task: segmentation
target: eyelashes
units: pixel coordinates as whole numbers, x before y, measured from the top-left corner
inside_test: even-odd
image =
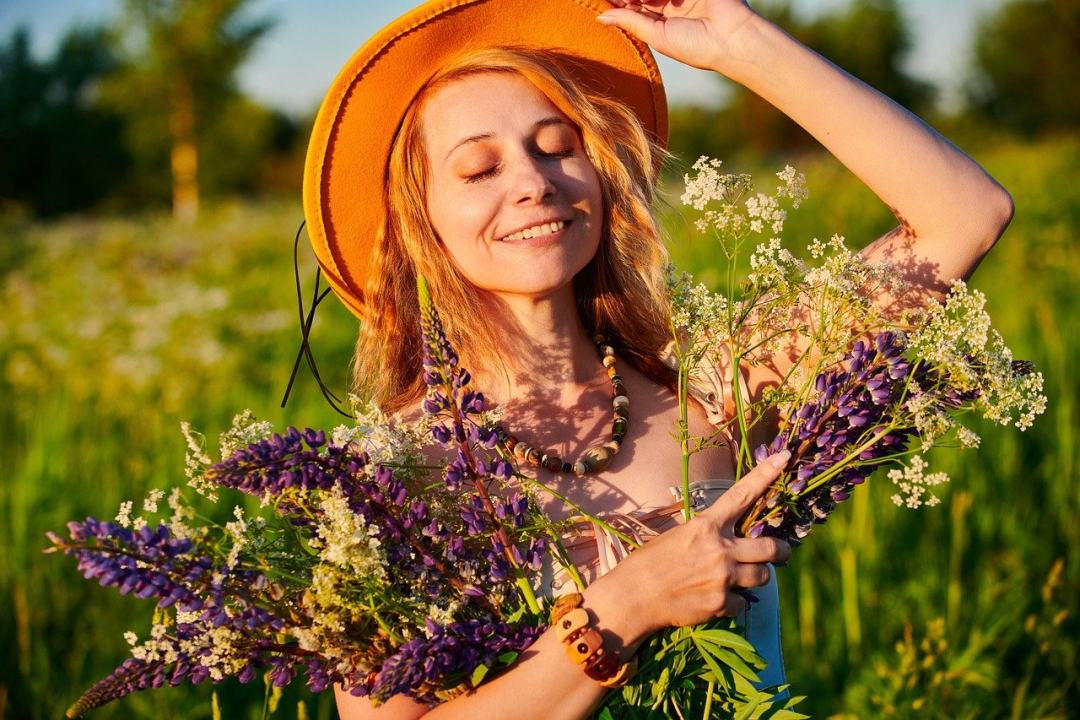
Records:
[[[492,167],[475,174],[469,175],[464,178],[464,182],[471,184],[480,182],[495,175],[501,166],[501,164],[497,164]],[[553,152],[539,152],[542,157],[553,159],[564,159],[573,156],[576,151],[572,148]]]

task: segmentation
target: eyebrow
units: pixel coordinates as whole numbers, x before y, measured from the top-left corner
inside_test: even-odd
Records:
[[[485,132],[462,139],[451,148],[444,158],[444,161],[450,157],[457,149],[467,144],[491,138],[494,136],[492,132]],[[572,128],[575,126],[564,118],[553,116],[542,119],[536,122],[533,127],[534,131],[551,125],[560,124],[566,125]]]

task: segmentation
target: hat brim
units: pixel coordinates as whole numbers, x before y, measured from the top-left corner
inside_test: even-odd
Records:
[[[621,100],[636,113],[647,133],[663,146],[667,140],[667,106],[659,71],[649,48],[620,29],[599,24],[594,17],[611,6],[600,0],[442,0],[424,4],[383,28],[354,54],[331,85],[316,116],[305,163],[303,198],[307,230],[320,265],[332,289],[355,316],[364,317],[364,293],[374,242],[386,211],[384,191],[389,153],[401,118],[429,78],[454,57],[465,51],[497,46],[534,47],[559,55],[573,78],[588,89]]]

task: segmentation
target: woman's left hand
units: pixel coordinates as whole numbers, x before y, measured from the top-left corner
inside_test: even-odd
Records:
[[[614,7],[601,14],[598,19],[602,23],[614,25],[628,32],[661,53],[688,65],[709,70],[720,70],[724,65],[724,60],[731,55],[738,34],[749,25],[762,19],[742,0],[609,0]]]

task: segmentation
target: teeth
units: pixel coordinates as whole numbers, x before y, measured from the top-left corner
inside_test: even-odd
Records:
[[[503,238],[503,241],[510,241],[533,238],[541,235],[552,234],[562,229],[566,226],[564,221],[559,221],[551,223],[542,224],[514,233]]]

